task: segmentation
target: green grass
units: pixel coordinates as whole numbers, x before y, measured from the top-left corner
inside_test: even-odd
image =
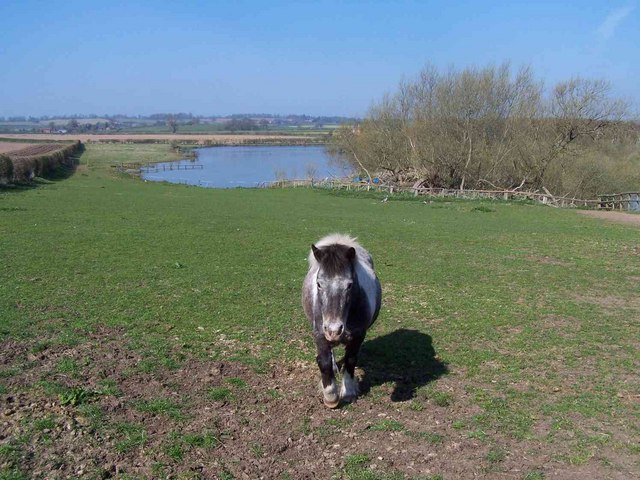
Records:
[[[117,437],[116,446],[116,450],[121,453],[126,453],[136,448],[144,446],[147,441],[147,435],[143,426],[136,424],[125,422],[123,422],[116,425],[115,429]]]
[[[401,431],[405,429],[404,425],[399,421],[387,419],[383,419],[378,421],[371,425],[369,429],[372,431],[382,431],[386,432],[397,431]]]
[[[545,476],[542,472],[536,471],[533,471],[526,473],[522,480],[544,480]]]
[[[53,417],[49,416],[44,418],[38,419],[33,422],[33,425],[36,430],[41,431],[47,429],[53,429],[56,425],[55,419]]]
[[[231,401],[234,397],[232,390],[226,387],[211,387],[208,391],[208,395],[212,400],[219,401]]]
[[[142,412],[150,413],[158,415],[165,415],[175,420],[179,420],[183,418],[182,409],[181,405],[171,400],[160,398],[152,400],[138,402],[134,405],[136,409]]]
[[[246,388],[247,384],[245,380],[244,380],[240,378],[233,377],[225,379],[226,382],[235,387],[241,389]]]
[[[315,352],[298,300],[309,244],[328,232],[341,231],[356,234],[374,256],[384,296],[380,318],[368,336],[368,342],[390,340],[392,332],[402,328],[418,339],[428,338],[437,358],[449,368],[465,396],[439,391],[437,381],[418,387],[413,410],[456,407],[470,401],[480,413],[451,421],[465,436],[490,431],[506,438],[535,439],[535,426],[546,419],[559,426],[537,440],[568,447],[566,462],[581,463],[597,448],[589,425],[600,424],[616,446],[616,432],[606,425],[633,424],[634,406],[625,399],[637,394],[637,342],[640,337],[638,291],[640,265],[638,229],[583,218],[574,212],[524,203],[433,200],[398,195],[383,203],[378,192],[352,194],[303,189],[269,190],[214,190],[137,181],[115,174],[112,164],[169,160],[175,157],[167,145],[89,145],[75,174],[66,180],[40,181],[36,187],[0,191],[0,339],[35,340],[34,354],[52,345],[82,343],[96,326],[126,330],[128,343],[143,356],[140,369],[179,368],[185,358],[175,353],[187,344],[190,355],[241,362],[263,373],[270,361],[299,360],[314,361]],[[230,400],[245,386],[236,378],[208,392],[213,400]],[[144,443],[144,432],[137,429],[120,434],[122,449]],[[403,355],[403,345],[387,344],[399,369],[410,366],[411,355]],[[62,360],[56,365],[59,373],[70,376],[81,375],[83,366]],[[383,380],[368,393],[374,401],[386,401],[388,394]],[[41,386],[56,395],[70,393],[48,379]],[[78,389],[66,402],[79,405],[89,400]],[[101,394],[117,395],[117,385],[103,385]],[[179,414],[179,409],[154,406],[159,414]]]
[[[63,405],[77,406],[81,404],[85,403],[90,400],[91,397],[95,395],[95,393],[91,391],[85,389],[81,387],[74,387],[59,394],[60,403]]]
[[[442,444],[444,439],[442,435],[436,433],[428,432],[413,432],[407,431],[406,434],[413,438],[423,440],[429,443],[436,445]]]
[[[366,455],[362,454],[354,454],[346,457],[344,462],[345,466],[343,472],[343,478],[346,480],[402,480],[406,477],[398,472],[385,472],[375,471],[368,468],[371,459]]]

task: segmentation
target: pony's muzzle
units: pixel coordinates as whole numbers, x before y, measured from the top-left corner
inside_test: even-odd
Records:
[[[341,337],[344,330],[344,324],[341,322],[331,322],[323,325],[324,335],[327,340],[331,342],[339,341]]]

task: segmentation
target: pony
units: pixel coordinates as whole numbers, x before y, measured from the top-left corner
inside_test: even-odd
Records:
[[[317,351],[316,359],[321,375],[321,386],[324,404],[329,408],[336,408],[341,401],[350,402],[357,398],[358,388],[354,375],[358,354],[368,329],[372,326],[380,311],[382,293],[380,283],[376,275],[372,257],[355,239],[343,234],[330,234],[311,245],[311,250],[308,257],[309,269],[303,283],[302,294],[302,303],[305,314],[311,324],[312,332]],[[345,345],[345,351],[342,382],[339,390],[335,379],[338,369],[332,349],[339,344]]]

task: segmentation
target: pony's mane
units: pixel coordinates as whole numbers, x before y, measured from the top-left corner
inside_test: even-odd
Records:
[[[363,248],[357,243],[356,238],[354,238],[344,234],[335,233],[325,236],[315,243],[315,247],[320,248],[327,247],[331,245],[343,245],[343,246],[356,248],[356,250]],[[312,251],[308,255],[309,266],[314,266],[318,263]]]

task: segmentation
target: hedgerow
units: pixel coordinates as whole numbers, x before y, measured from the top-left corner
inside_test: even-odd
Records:
[[[36,177],[48,177],[61,167],[73,168],[74,164],[74,156],[82,152],[84,146],[79,140],[52,152],[48,152],[37,155],[29,155],[25,156],[19,155],[8,156],[12,166],[3,168],[3,164],[0,160],[0,178],[2,178],[3,172],[11,170],[11,174],[5,176],[10,179],[11,183],[26,183],[30,182]]]

